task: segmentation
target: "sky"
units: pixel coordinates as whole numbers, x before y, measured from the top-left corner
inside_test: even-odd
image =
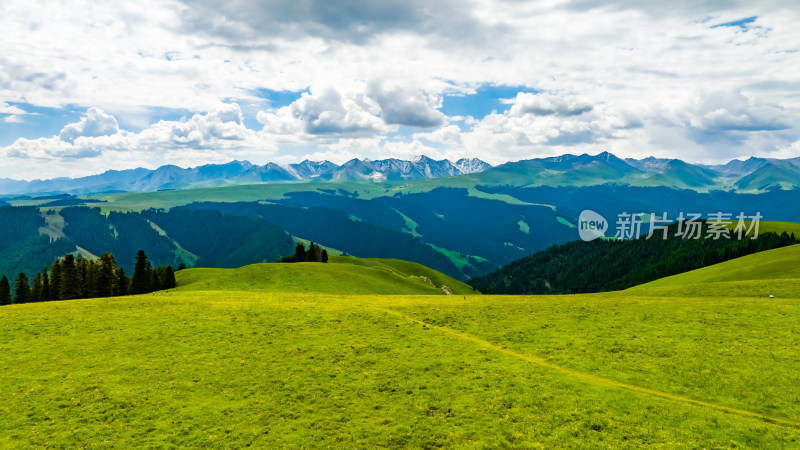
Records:
[[[184,167],[246,159],[256,164],[325,160],[341,163],[353,158],[410,158],[421,153],[436,159],[474,157],[496,164],[530,158],[609,151],[621,157],[663,157],[712,164],[750,156],[784,158],[800,156],[800,10],[796,1],[673,0],[668,2],[625,0],[384,0],[377,2],[342,0],[178,0],[96,1],[2,0],[0,12],[0,177],[23,179],[83,176],[107,171],[174,164]]]

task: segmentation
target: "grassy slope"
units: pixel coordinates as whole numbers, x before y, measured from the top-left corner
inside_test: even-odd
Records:
[[[773,232],[779,234],[785,232],[788,234],[794,233],[796,236],[800,236],[800,223],[772,221],[761,221],[759,224],[759,233]],[[736,219],[734,218],[728,228],[734,231],[738,223]],[[750,221],[745,221],[745,226],[749,228],[750,226]],[[748,233],[747,236],[752,236],[752,233]],[[737,235],[732,233],[732,237]]]
[[[718,290],[717,297],[699,298],[638,296],[616,293],[545,297],[336,295],[250,291],[244,279],[263,279],[264,264],[242,268],[243,279],[229,276],[236,271],[218,271],[220,290],[200,291],[201,283],[190,281],[201,269],[178,273],[182,288],[152,295],[19,305],[0,308],[0,446],[122,447],[179,446],[210,448],[428,447],[658,448],[796,448],[800,442],[800,334],[795,333],[800,316],[800,291],[782,301],[730,297]],[[335,274],[358,267],[407,273],[415,267],[400,261],[358,260],[316,265]],[[753,278],[769,277],[774,255],[753,266]]]
[[[358,296],[175,291],[146,296],[0,307],[0,446],[79,446],[308,447],[464,447],[541,445],[548,448],[609,447],[791,447],[800,444],[798,428],[684,401],[690,399],[792,421],[799,421],[800,335],[793,332],[800,315],[800,301],[766,303],[755,300],[625,298],[608,294],[564,297]],[[624,387],[636,386],[682,397],[676,400]],[[405,317],[429,323],[426,327]]]
[[[442,285],[446,286],[453,294],[474,294],[472,288],[461,282],[419,264],[391,259],[365,259],[349,257],[331,256],[328,264],[312,263],[283,263],[256,264],[237,269],[191,269],[177,273],[179,290],[190,291],[248,291],[292,293],[309,292],[332,294],[381,294],[430,295],[443,294]]]
[[[767,297],[771,295],[781,298],[790,298],[800,296],[800,244],[750,255],[707,267],[661,279],[628,289],[626,293],[637,295],[702,296],[725,296]]]

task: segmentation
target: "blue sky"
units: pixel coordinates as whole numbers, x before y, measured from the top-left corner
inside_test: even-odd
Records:
[[[751,156],[800,157],[800,30],[800,12],[793,1],[698,1],[651,2],[578,0],[517,2],[506,0],[388,0],[372,2],[310,0],[246,2],[218,2],[210,0],[143,0],[126,4],[83,1],[9,0],[0,3],[0,145],[0,176],[25,179],[88,175],[108,170],[176,164],[185,167],[244,158],[256,163],[328,159],[339,163],[352,158],[412,157],[421,153],[436,158],[478,157],[492,163],[570,153],[610,151],[622,157],[679,157],[691,162],[717,163]]]

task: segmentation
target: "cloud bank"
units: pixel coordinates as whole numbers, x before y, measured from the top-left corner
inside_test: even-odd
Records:
[[[103,170],[174,163],[192,165],[247,158],[261,164],[270,160],[289,162],[317,156],[341,162],[353,156],[375,158],[421,152],[448,158],[475,156],[493,163],[565,153],[611,151],[622,156],[671,156],[695,162],[719,162],[746,156],[797,157],[800,146],[800,58],[800,11],[792,1],[681,1],[664,3],[619,1],[515,2],[510,0],[339,2],[317,0],[277,1],[143,0],[134,4],[10,0],[0,3],[0,134],[0,177],[75,176]],[[478,105],[452,114],[449,102],[456,96]],[[487,87],[506,94],[486,98]],[[63,118],[78,111],[78,120]]]

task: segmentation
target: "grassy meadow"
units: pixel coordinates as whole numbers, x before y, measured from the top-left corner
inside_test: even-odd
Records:
[[[210,269],[178,271],[179,288],[150,295],[5,306],[0,313],[0,447],[31,447],[376,448],[797,448],[800,441],[800,291],[781,299],[726,294],[724,281],[697,279],[696,286],[715,282],[716,296],[669,295],[669,285],[650,291],[561,296],[412,295],[423,269],[395,261],[369,260],[348,264],[341,261],[313,269],[335,271],[322,281],[329,293],[290,292],[293,285],[270,276],[276,265],[257,265],[227,272]],[[374,273],[367,283],[381,289],[383,272],[397,278],[418,276],[389,295],[351,293],[346,271],[358,265]],[[791,280],[792,272],[775,283]]]

